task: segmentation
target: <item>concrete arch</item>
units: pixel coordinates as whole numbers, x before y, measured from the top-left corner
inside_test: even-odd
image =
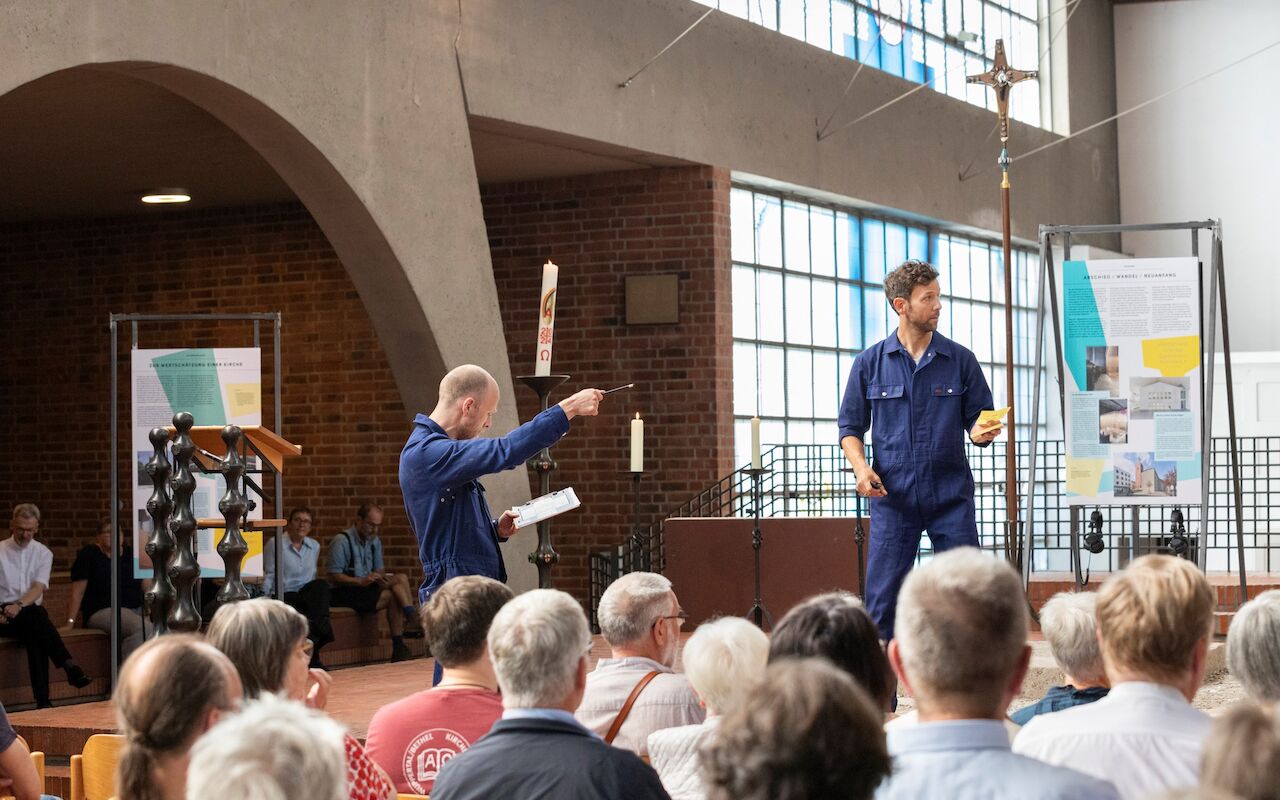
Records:
[[[0,95],[54,72],[75,68],[105,70],[156,84],[212,114],[262,155],[306,206],[342,260],[374,324],[407,410],[429,410],[446,364],[482,363],[496,376],[506,399],[513,393],[474,165],[463,92],[452,50],[457,8],[445,3],[398,2],[359,4],[341,2],[189,3],[53,0],[38,4],[7,2],[2,5],[10,45],[0,52]],[[528,497],[528,479],[518,470],[496,478],[490,485],[497,508]],[[515,402],[504,402],[495,425],[500,429],[516,425]]]

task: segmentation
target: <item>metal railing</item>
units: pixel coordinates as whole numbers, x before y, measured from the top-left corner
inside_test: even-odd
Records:
[[[761,516],[858,516],[866,512],[866,501],[855,495],[853,475],[845,471],[844,455],[836,445],[778,445],[764,451],[761,465],[772,470],[761,479]],[[614,548],[589,555],[590,596],[593,628],[600,595],[617,576],[636,570],[664,571],[663,534],[667,518],[751,516],[751,480],[743,468],[726,476]],[[1280,437],[1239,437],[1239,446],[1246,572],[1269,572],[1280,563],[1280,528]],[[1064,495],[1065,443],[1061,440],[1039,441],[1035,503],[1033,572],[1070,571],[1072,510]],[[1082,541],[1090,512],[1096,509],[1103,513],[1106,548],[1101,554],[1081,554],[1088,571],[1109,571],[1122,568],[1134,556],[1161,550],[1166,545],[1173,506],[1079,506],[1074,518]],[[969,447],[969,460],[974,476],[980,547],[1002,555],[1005,520],[1005,442],[998,441],[988,448]],[[1209,471],[1210,491],[1207,569],[1236,572],[1234,495],[1230,474],[1228,438],[1213,438],[1212,467]],[[1202,532],[1199,503],[1182,506],[1188,538],[1195,544]],[[1018,441],[1019,492],[1026,488],[1029,442]],[[931,553],[927,536],[922,538],[921,556]]]

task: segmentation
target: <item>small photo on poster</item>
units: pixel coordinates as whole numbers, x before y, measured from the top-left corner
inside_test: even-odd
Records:
[[[1129,403],[1130,419],[1151,420],[1155,412],[1180,412],[1189,410],[1190,377],[1151,377],[1149,378],[1134,378],[1129,381]]]
[[[1170,497],[1177,495],[1177,461],[1157,461],[1153,452],[1119,453],[1114,462],[1114,497]]]
[[[1118,346],[1091,346],[1086,348],[1086,391],[1108,391],[1112,397],[1120,397],[1120,355]]]
[[[1099,401],[1099,444],[1128,444],[1128,401],[1123,399],[1104,399]]]

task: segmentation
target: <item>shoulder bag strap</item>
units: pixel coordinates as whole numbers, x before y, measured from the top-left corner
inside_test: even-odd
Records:
[[[604,737],[605,744],[612,744],[629,714],[636,700],[645,688],[660,672],[655,670],[648,673],[639,681],[630,693]]]

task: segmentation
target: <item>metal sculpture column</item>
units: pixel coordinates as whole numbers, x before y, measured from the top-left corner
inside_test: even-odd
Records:
[[[752,468],[741,471],[750,477],[752,486],[753,524],[751,544],[754,554],[754,595],[753,604],[745,616],[763,630],[766,622],[770,631],[774,626],[772,617],[764,604],[762,593],[761,551],[763,540],[761,525],[762,499],[761,483],[764,476],[772,472],[771,468]]]
[[[558,562],[559,556],[551,542],[551,520],[542,520],[537,524],[538,544],[537,549],[529,555],[529,561],[537,566],[539,577],[539,588],[552,588],[551,570],[553,565]],[[550,392],[569,379],[570,375],[547,375],[545,376],[519,376],[520,380],[539,395],[539,409],[544,411],[548,408]],[[550,474],[556,470],[557,465],[550,455],[550,447],[543,450],[527,463],[539,476],[539,496],[550,493]]]
[[[221,437],[226,446],[226,454],[221,461],[219,470],[225,480],[226,492],[219,502],[218,507],[225,520],[224,534],[217,546],[217,551],[223,560],[225,580],[216,597],[218,605],[248,599],[249,594],[241,579],[242,560],[248,551],[248,545],[241,532],[240,527],[248,505],[242,486],[246,463],[238,451],[243,434],[239,426],[227,425],[222,429]]]
[[[168,629],[179,632],[193,632],[199,630],[201,618],[193,595],[199,572],[194,539],[197,523],[193,510],[192,497],[196,484],[190,463],[196,448],[189,433],[194,423],[193,415],[180,411],[172,418],[177,435],[172,447],[175,469],[171,482],[174,506],[168,527],[174,538],[176,551],[169,569],[177,600],[168,618]]]
[[[152,522],[152,533],[144,548],[152,563],[153,573],[153,588],[146,596],[147,613],[158,636],[168,632],[168,616],[175,599],[175,591],[168,574],[168,568],[174,549],[174,539],[168,528],[169,517],[173,506],[168,484],[171,470],[167,452],[169,434],[166,429],[157,427],[149,431],[149,439],[153,447],[153,455],[144,468],[153,484],[153,492],[145,505]]]

